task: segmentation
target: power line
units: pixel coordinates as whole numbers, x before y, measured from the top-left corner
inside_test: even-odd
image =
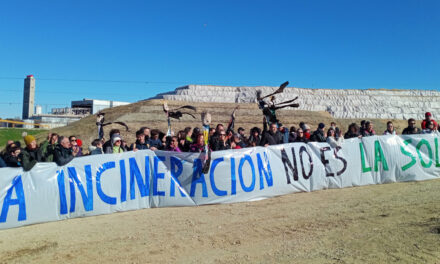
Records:
[[[89,79],[77,79],[57,78],[37,78],[38,80],[49,81],[53,81],[74,82],[88,82],[109,83],[125,83],[146,84],[179,84],[184,83],[186,82],[168,81],[146,81],[126,80],[109,80]],[[0,77],[0,79],[2,79],[23,80],[25,78],[11,77]]]
[[[175,84],[180,85],[197,83],[202,85],[207,84],[219,83],[219,82],[207,81],[159,81],[139,80],[112,80],[90,79],[80,79],[58,78],[41,78],[37,77],[36,79],[40,81],[40,80],[47,81],[71,82],[83,82],[106,83],[120,83],[143,84]],[[227,84],[233,86],[243,86],[262,85],[261,83],[245,82],[229,82],[221,81],[220,83]],[[22,80],[25,78],[19,77],[0,77],[0,79],[9,80]]]

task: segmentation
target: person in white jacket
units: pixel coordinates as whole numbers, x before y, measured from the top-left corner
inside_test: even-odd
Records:
[[[388,121],[387,124],[387,128],[384,132],[383,135],[396,135],[396,131],[395,130],[392,122],[390,121]]]
[[[342,135],[342,130],[339,131],[339,136],[337,140],[336,137],[336,130],[331,127],[330,127],[327,132],[327,137],[326,142],[333,148],[340,147],[342,144],[344,140],[344,138]]]

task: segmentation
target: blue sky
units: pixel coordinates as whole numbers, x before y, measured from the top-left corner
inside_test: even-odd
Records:
[[[43,110],[70,105],[70,101],[91,98],[134,102],[188,84],[249,85],[278,85],[288,79],[294,87],[348,89],[385,88],[439,90],[440,83],[440,0],[365,0],[263,1],[259,0],[245,1],[214,0],[194,1],[62,1],[58,0],[34,1],[1,1],[0,8],[0,118],[21,116],[23,80],[27,74],[36,76],[36,103],[43,106]]]

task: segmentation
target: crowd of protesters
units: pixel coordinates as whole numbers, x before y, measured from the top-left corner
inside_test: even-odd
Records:
[[[82,141],[74,136],[64,137],[51,132],[45,141],[39,147],[34,136],[28,135],[24,136],[25,147],[21,146],[20,142],[9,140],[4,151],[0,153],[0,167],[21,167],[28,172],[37,162],[54,162],[61,166],[66,164],[76,157],[87,155],[109,154],[150,149],[151,150],[161,150],[177,152],[205,152],[205,140],[203,132],[197,127],[193,128],[188,127],[172,136],[168,136],[159,130],[142,127],[136,133],[136,141],[129,146],[123,139],[118,129],[112,129],[109,134],[109,140],[95,139],[88,148],[88,154],[83,153]],[[272,123],[269,126],[264,118],[263,123],[263,130],[254,126],[246,137],[245,128],[240,127],[236,132],[230,124],[226,129],[221,123],[209,130],[208,148],[213,151],[232,149],[238,149],[257,146],[265,146],[295,142],[327,142],[333,147],[340,146],[345,139],[365,137],[377,135],[372,122],[363,120],[360,125],[353,123],[349,125],[346,133],[337,127],[335,122],[331,122],[330,126],[327,130],[324,123],[320,123],[315,131],[302,121],[298,127],[293,126],[289,129],[279,124]],[[432,119],[431,113],[427,112],[420,128],[416,127],[416,121],[412,118],[408,120],[408,127],[404,128],[401,134],[417,134],[438,133],[439,126],[436,121]],[[392,122],[389,121],[383,135],[393,135],[397,134]]]

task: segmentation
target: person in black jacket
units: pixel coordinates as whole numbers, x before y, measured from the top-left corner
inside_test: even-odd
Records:
[[[359,130],[360,130],[358,125],[355,123],[353,123],[349,125],[348,130],[345,134],[344,137],[344,139],[354,138],[359,137],[359,138],[362,137]]]
[[[225,131],[221,131],[218,135],[219,135],[219,138],[212,143],[215,144],[210,146],[212,150],[213,151],[217,151],[222,150],[231,149],[231,147],[227,141],[226,137],[226,133]]]
[[[302,128],[298,128],[296,132],[296,137],[294,141],[295,142],[297,142],[308,143],[309,141],[305,136],[304,132]]]
[[[35,138],[31,135],[25,135],[24,139],[26,146],[21,152],[20,154],[21,164],[23,166],[23,170],[25,171],[29,171],[34,167],[36,163],[40,162],[44,162],[44,157],[40,148],[37,147],[37,144]]]
[[[263,146],[275,145],[283,143],[282,139],[283,135],[278,131],[277,124],[275,123],[271,123],[270,126],[270,130],[267,130],[267,125],[266,118],[264,118],[263,121],[263,131],[261,140],[260,145]]]
[[[63,136],[59,137],[59,143],[55,149],[54,154],[54,160],[58,166],[62,166],[70,162],[74,157],[72,153],[71,145],[69,139],[66,137]]]
[[[310,139],[310,141],[315,142],[326,142],[326,137],[324,133],[324,129],[325,125],[324,123],[319,123],[318,128],[312,135]]]
[[[416,122],[415,119],[411,118],[408,121],[408,127],[403,130],[402,133],[403,134],[420,134],[421,132],[421,130],[417,127],[415,127]]]
[[[15,146],[11,148],[8,148],[8,152],[5,154],[5,158],[4,160],[6,164],[7,167],[21,167],[22,165],[20,156],[21,150],[19,147]]]
[[[261,133],[260,128],[256,127],[253,127],[250,132],[250,137],[248,139],[248,145],[251,146],[255,147],[256,146],[260,146],[261,137],[260,135]]]

